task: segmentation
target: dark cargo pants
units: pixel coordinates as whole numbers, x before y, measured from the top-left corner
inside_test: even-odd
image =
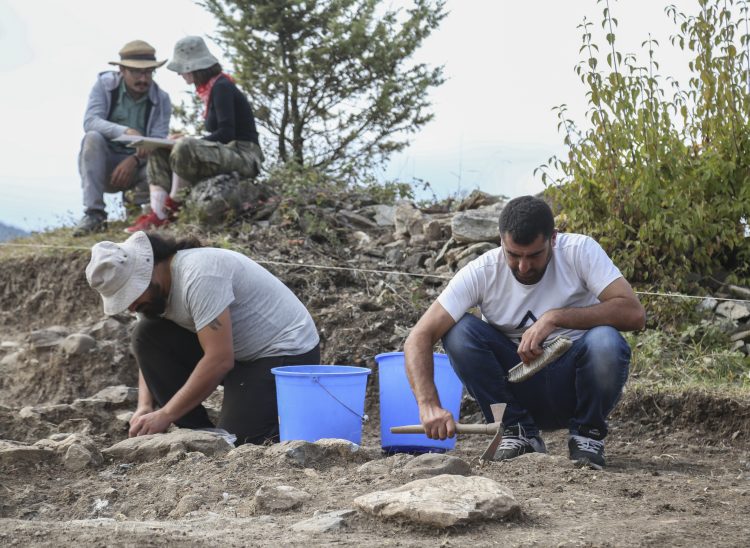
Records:
[[[287,365],[305,365],[318,364],[320,360],[320,350],[317,344],[314,349],[301,355],[268,357],[252,361],[238,362],[222,381],[224,388],[224,398],[218,426],[237,436],[236,446],[245,443],[261,444],[267,441],[278,441],[279,434],[275,379],[270,368]],[[166,319],[142,319],[137,323],[132,336],[132,349],[147,385],[158,406],[164,406],[185,383],[203,354],[197,335]],[[198,406],[176,421],[176,425],[182,428],[210,428],[214,426],[202,404]]]

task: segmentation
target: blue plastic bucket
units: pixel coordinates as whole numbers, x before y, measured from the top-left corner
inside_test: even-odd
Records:
[[[430,439],[425,434],[394,434],[389,431],[391,427],[396,426],[420,424],[419,412],[417,404],[407,379],[403,352],[392,352],[374,356],[378,366],[379,378],[381,436],[381,447],[388,452],[442,452],[453,449],[456,441],[455,437],[441,441]],[[442,406],[453,414],[454,419],[458,422],[463,386],[453,370],[446,354],[434,353],[434,378]]]
[[[349,366],[321,365],[278,366],[270,371],[275,375],[280,435],[280,441],[295,440],[304,440],[312,442],[325,438],[345,439],[357,444],[361,443],[361,438],[367,377],[372,372],[368,368]]]

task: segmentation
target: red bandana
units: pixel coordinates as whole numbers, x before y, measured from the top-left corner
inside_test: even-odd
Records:
[[[204,105],[204,114],[203,112],[204,119],[207,118],[208,110],[208,104],[212,88],[218,78],[222,76],[226,78],[231,82],[234,83],[233,78],[229,75],[225,73],[221,73],[211,78],[208,82],[201,85],[196,85],[196,91],[202,101]]]

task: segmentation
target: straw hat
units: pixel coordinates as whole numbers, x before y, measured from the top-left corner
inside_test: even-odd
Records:
[[[160,61],[156,61],[155,49],[145,41],[139,40],[127,42],[119,52],[120,57],[120,61],[112,61],[108,64],[138,69],[157,68],[165,64],[166,60]]]
[[[125,311],[134,301],[144,293],[150,284],[153,271],[153,249],[145,232],[139,230],[121,244],[107,241],[99,242],[92,247],[91,259],[86,269],[86,277],[90,286],[101,294],[105,314],[112,315]]]
[[[167,65],[167,69],[182,74],[196,71],[206,69],[218,63],[218,59],[211,54],[202,38],[198,36],[187,36],[176,43],[174,50],[172,61]]]

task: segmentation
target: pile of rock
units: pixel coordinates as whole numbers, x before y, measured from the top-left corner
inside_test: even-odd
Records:
[[[730,334],[730,338],[733,343],[732,350],[740,352],[746,355],[750,355],[750,289],[728,284],[723,286],[714,296],[706,298],[698,305],[699,310],[713,313],[719,326]]]

